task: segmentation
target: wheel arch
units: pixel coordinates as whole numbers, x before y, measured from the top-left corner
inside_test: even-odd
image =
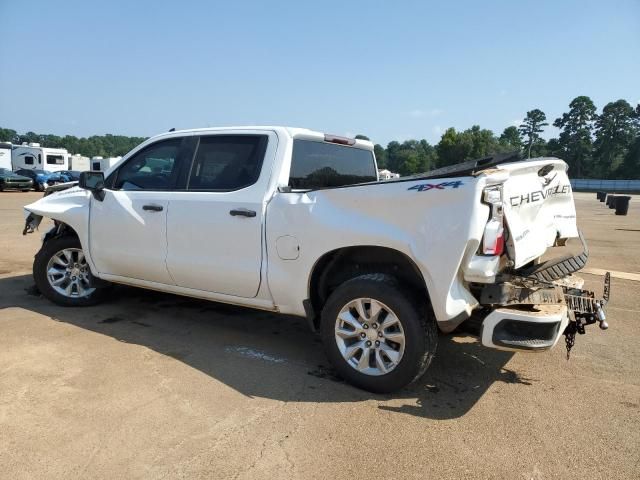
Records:
[[[341,247],[325,253],[315,262],[308,279],[308,299],[305,303],[305,309],[311,325],[316,331],[319,325],[320,313],[324,304],[333,290],[346,281],[359,276],[374,273],[381,273],[392,276],[416,297],[430,302],[428,288],[422,273],[416,264],[408,255],[394,248],[372,245],[358,245]]]
[[[74,228],[68,224],[64,222],[54,219],[52,219],[54,223],[54,227],[49,230],[43,237],[43,244],[53,238],[64,236],[74,236],[78,238],[82,246],[82,241],[80,237]],[[83,247],[84,250],[84,244]]]

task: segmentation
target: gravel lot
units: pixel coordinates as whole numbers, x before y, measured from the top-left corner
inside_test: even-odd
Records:
[[[379,396],[356,390],[333,376],[318,342],[302,320],[124,287],[116,288],[112,300],[98,307],[75,309],[60,308],[33,294],[30,268],[41,234],[22,237],[22,206],[40,197],[40,193],[0,192],[0,477],[15,479],[52,478],[432,478],[587,479],[640,478],[640,282],[613,277],[609,332],[592,325],[587,335],[578,338],[569,363],[562,346],[544,354],[510,354],[481,348],[473,337],[463,335],[441,336],[438,353],[428,373],[415,385],[395,395]],[[591,194],[576,194],[579,220],[591,248],[590,268],[640,273],[640,197],[633,198],[628,217],[616,216]],[[601,292],[602,276],[583,275],[587,286]]]

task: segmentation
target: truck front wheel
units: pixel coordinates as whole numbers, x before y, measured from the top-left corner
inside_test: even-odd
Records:
[[[43,296],[57,304],[64,306],[86,306],[98,304],[104,297],[108,289],[108,284],[98,283],[91,273],[78,238],[70,235],[53,238],[45,242],[35,257],[33,267],[33,274],[36,285]]]
[[[355,386],[375,393],[386,393],[400,389],[420,377],[427,369],[435,353],[438,334],[436,324],[428,309],[405,292],[392,277],[381,274],[369,274],[352,279],[342,284],[331,294],[322,311],[321,333],[328,358],[341,376]]]

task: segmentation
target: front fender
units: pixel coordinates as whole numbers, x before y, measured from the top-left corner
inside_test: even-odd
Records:
[[[92,261],[89,250],[89,242],[88,238],[89,230],[89,218],[91,198],[91,192],[77,187],[73,187],[62,191],[52,193],[24,207],[25,217],[30,217],[34,220],[30,223],[35,227],[38,226],[42,217],[46,217],[58,222],[64,223],[76,232],[88,262],[93,272],[97,271]],[[50,235],[50,230],[43,238],[44,242]],[[29,229],[25,229],[28,233]]]

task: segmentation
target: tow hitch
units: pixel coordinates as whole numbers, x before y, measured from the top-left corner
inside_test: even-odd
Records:
[[[604,330],[608,329],[608,325],[604,309],[609,300],[610,290],[610,273],[606,272],[604,280],[603,293],[602,299],[595,299],[595,295],[591,291],[568,287],[563,287],[565,299],[569,310],[569,323],[565,329],[564,333],[565,337],[567,354],[567,361],[570,357],[570,352],[575,343],[575,339],[576,333],[585,334],[585,326],[598,322],[600,329]]]

